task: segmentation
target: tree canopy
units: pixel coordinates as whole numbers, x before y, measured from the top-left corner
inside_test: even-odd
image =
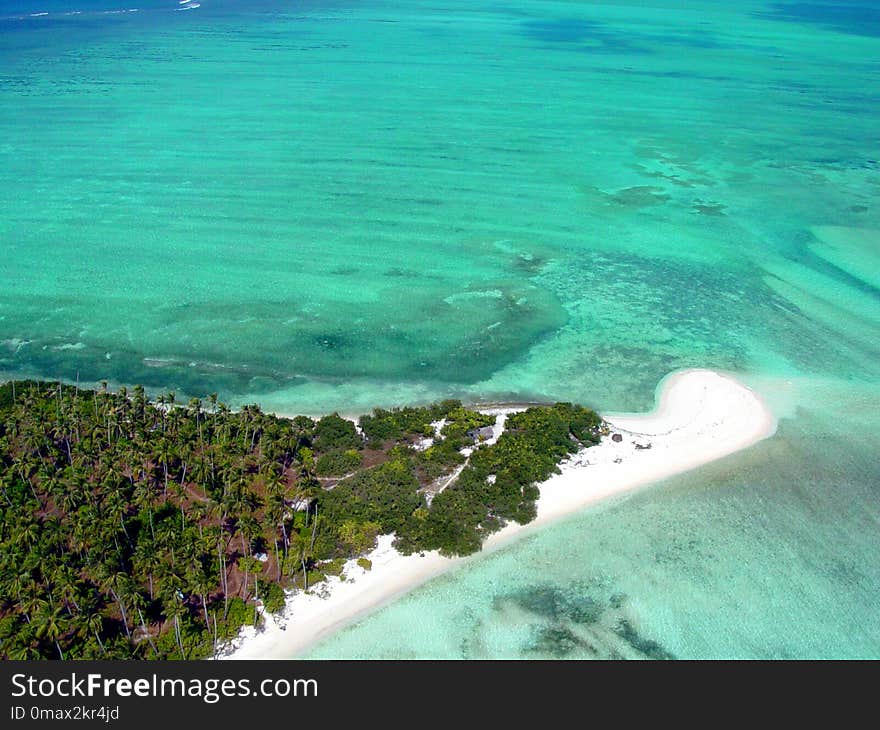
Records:
[[[13,658],[194,658],[212,655],[245,624],[258,621],[257,603],[270,612],[284,607],[284,590],[306,590],[325,575],[338,573],[344,560],[370,552],[379,534],[396,534],[396,547],[405,552],[438,549],[451,556],[479,551],[483,539],[510,519],[524,523],[534,518],[537,487],[569,453],[599,440],[604,424],[593,411],[569,404],[535,407],[507,418],[507,428],[495,444],[478,446],[468,459],[461,449],[475,446],[467,433],[496,419],[451,401],[422,407],[375,411],[354,423],[335,414],[319,419],[277,417],[252,404],[233,412],[213,395],[179,404],[172,392],[150,401],[142,388],[85,390],[58,383],[16,381],[0,386],[0,657]],[[421,438],[435,439],[427,450],[414,448]]]

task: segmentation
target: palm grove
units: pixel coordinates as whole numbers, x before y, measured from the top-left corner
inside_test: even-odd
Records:
[[[339,574],[345,561],[371,551],[379,534],[395,533],[395,547],[405,553],[437,549],[450,556],[477,552],[486,536],[510,520],[526,523],[535,517],[536,484],[551,475],[565,456],[600,439],[605,425],[593,411],[567,403],[534,407],[509,417],[503,434],[495,444],[479,446],[467,457],[476,430],[496,420],[451,400],[425,407],[377,410],[354,423],[335,414],[320,419],[276,417],[250,405],[234,413],[214,397],[177,404],[172,393],[148,402],[143,388],[87,391],[60,383],[17,382],[0,386],[0,655],[9,658],[195,658],[213,655],[247,623],[259,622],[258,604],[271,613],[284,607],[284,590],[308,590],[330,574]]]

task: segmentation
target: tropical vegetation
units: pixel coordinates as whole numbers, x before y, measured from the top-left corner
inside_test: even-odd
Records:
[[[605,427],[594,411],[568,403],[534,407],[508,417],[505,430],[495,443],[480,444],[473,433],[496,419],[451,400],[423,407],[374,411],[355,422],[340,416],[281,418],[252,405],[233,411],[214,396],[178,403],[172,392],[149,401],[143,387],[87,390],[59,383],[19,381],[0,386],[0,656],[17,659],[190,658],[213,656],[246,625],[259,623],[261,612],[283,609],[286,590],[309,590],[329,575],[338,575],[349,558],[369,570],[368,554],[380,535],[394,533],[396,548],[407,553],[436,549],[449,556],[477,552],[486,536],[511,520],[524,523],[534,518],[538,483],[552,474],[566,455],[598,441]]]

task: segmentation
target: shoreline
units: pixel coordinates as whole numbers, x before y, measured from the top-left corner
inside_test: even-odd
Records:
[[[746,448],[774,434],[777,420],[762,398],[731,375],[712,370],[690,369],[672,373],[660,381],[655,392],[655,408],[646,414],[602,413],[611,430],[599,445],[579,451],[560,464],[560,472],[541,484],[536,519],[526,525],[510,523],[486,540],[480,553],[462,558],[446,558],[434,552],[404,556],[392,548],[393,535],[380,536],[377,548],[365,556],[373,563],[369,572],[358,566],[355,560],[346,562],[342,579],[330,577],[311,592],[288,593],[286,607],[276,615],[264,615],[264,624],[259,632],[248,626],[219,658],[224,659],[288,659],[296,657],[336,632],[439,575],[507,545],[541,527],[577,513],[601,501],[690,470]],[[496,406],[483,408],[489,412],[516,408]]]

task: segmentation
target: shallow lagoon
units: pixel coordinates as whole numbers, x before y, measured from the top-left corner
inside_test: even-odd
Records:
[[[346,411],[453,395],[472,400],[559,398],[613,410],[645,409],[661,376],[685,366],[722,367],[748,377],[786,416],[775,439],[731,459],[578,517],[421,589],[314,650],[319,656],[878,656],[878,470],[880,351],[878,112],[878,12],[855,3],[561,2],[248,2],[208,1],[185,13],[173,2],[152,0],[135,13],[110,13],[112,2],[53,0],[39,19],[5,4],[0,31],[0,371],[151,385],[289,412]]]

